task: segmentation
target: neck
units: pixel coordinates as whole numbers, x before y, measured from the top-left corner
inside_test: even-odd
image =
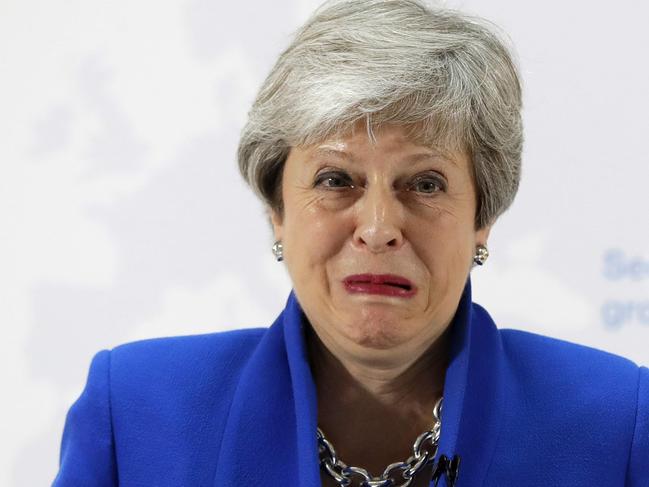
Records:
[[[434,343],[418,353],[402,354],[398,357],[385,355],[382,360],[368,361],[366,357],[356,357],[330,350],[312,330],[307,336],[312,370],[317,389],[318,403],[318,424],[333,443],[341,459],[347,464],[366,468],[377,475],[390,463],[407,459],[411,454],[412,444],[417,436],[433,425],[432,410],[443,391],[444,375],[448,358],[448,328]]]
[[[402,408],[404,400],[427,403],[426,397],[437,396],[442,391],[444,374],[448,358],[448,328],[435,342],[427,348],[407,354],[401,353],[399,357],[392,357],[370,361],[365,357],[354,357],[336,350],[332,351],[332,347],[325,345],[312,329],[308,336],[308,346],[312,369],[318,390],[324,392],[335,392],[337,397],[341,399],[341,392],[348,398],[357,396],[375,401],[386,406],[397,405]]]

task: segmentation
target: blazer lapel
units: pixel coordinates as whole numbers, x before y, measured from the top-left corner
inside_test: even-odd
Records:
[[[317,450],[316,429],[316,409],[315,389],[310,372],[302,331],[301,311],[292,292],[285,309],[266,333],[241,374],[224,431],[214,482],[215,487],[248,485],[263,486],[288,485],[315,486],[320,484]]]
[[[305,339],[304,326],[307,321],[292,291],[288,302],[284,330],[284,335],[293,389],[296,426],[296,436],[299,486],[321,486],[317,439],[316,435],[317,421],[317,398],[316,389],[310,367]]]
[[[495,448],[505,401],[503,351],[499,333],[491,318],[483,308],[471,302],[471,284],[468,280],[453,322],[453,333],[451,355],[445,379],[442,425],[438,455],[444,454],[449,458],[459,454],[461,460],[457,487],[482,485],[487,474]],[[445,479],[439,484],[446,486]]]

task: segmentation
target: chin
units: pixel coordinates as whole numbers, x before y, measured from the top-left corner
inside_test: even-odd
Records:
[[[399,327],[398,321],[389,320],[363,320],[352,323],[345,331],[348,338],[354,343],[364,348],[379,350],[388,350],[396,347],[408,341],[409,337],[403,332],[407,331]]]

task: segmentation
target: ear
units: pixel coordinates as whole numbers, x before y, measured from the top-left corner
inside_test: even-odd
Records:
[[[476,245],[483,245],[487,246],[487,243],[491,228],[491,225],[487,225],[476,231],[475,235],[476,239]]]
[[[281,240],[283,233],[283,215],[278,210],[274,209],[268,209],[268,212],[273,230],[275,240]]]

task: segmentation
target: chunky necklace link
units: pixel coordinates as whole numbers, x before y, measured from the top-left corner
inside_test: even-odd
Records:
[[[317,436],[319,451],[320,467],[342,487],[351,487],[355,479],[360,482],[360,487],[406,487],[411,484],[415,476],[427,466],[434,463],[438,448],[441,428],[441,422],[442,398],[439,398],[433,409],[434,424],[432,428],[418,436],[413,445],[413,454],[404,462],[396,462],[388,465],[380,476],[376,477],[371,476],[366,469],[348,466],[338,458],[335,450],[331,442],[327,440],[321,429],[317,427]]]

